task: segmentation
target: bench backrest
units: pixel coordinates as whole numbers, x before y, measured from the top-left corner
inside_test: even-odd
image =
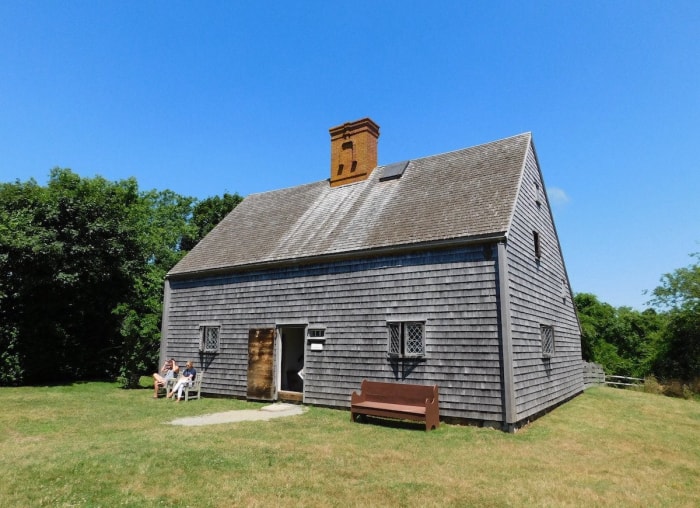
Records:
[[[361,386],[361,392],[365,400],[400,404],[424,406],[427,398],[431,400],[437,397],[437,385],[422,385],[398,383],[392,383],[363,380]]]

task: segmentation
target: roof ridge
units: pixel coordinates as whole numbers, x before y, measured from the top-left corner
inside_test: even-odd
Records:
[[[434,154],[414,158],[404,159],[398,161],[394,161],[386,164],[380,164],[376,167],[380,168],[406,161],[413,162],[421,161],[425,159],[429,159],[457,153],[459,152],[473,150],[500,143],[522,137],[527,136],[531,138],[533,133],[530,131],[526,131],[521,133],[496,140],[469,146]]]

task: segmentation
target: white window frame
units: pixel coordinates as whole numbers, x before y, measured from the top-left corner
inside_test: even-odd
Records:
[[[205,353],[217,353],[220,351],[221,343],[221,326],[217,323],[205,323],[200,325],[199,350]],[[215,347],[210,347],[209,341],[207,335],[209,331],[216,331]]]
[[[554,326],[550,325],[540,324],[540,334],[542,349],[542,356],[545,358],[551,358],[555,353],[556,349],[555,344],[556,342]]]
[[[426,356],[426,344],[425,321],[421,320],[401,321],[392,320],[387,322],[387,355],[393,358],[422,358]],[[418,350],[411,345],[415,345],[415,337],[411,337],[417,330],[420,332]]]

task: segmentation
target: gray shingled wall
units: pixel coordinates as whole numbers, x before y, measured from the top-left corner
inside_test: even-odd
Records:
[[[509,233],[507,249],[511,290],[511,304],[517,420],[522,420],[581,392],[583,388],[581,369],[581,354],[580,333],[556,232],[545,194],[544,185],[532,147],[530,147],[512,224]],[[540,330],[540,324],[553,325],[555,336],[555,353],[550,359],[543,357]],[[542,255],[539,261],[535,257],[533,231],[539,231]]]
[[[303,322],[326,326],[326,338],[323,352],[306,350],[304,403],[346,408],[352,391],[359,389],[362,378],[439,385],[441,416],[501,423],[502,409],[495,272],[495,247],[492,260],[485,259],[482,246],[445,251],[395,256],[210,278],[192,282],[171,280],[167,354],[178,358],[197,357],[198,331],[201,322],[221,323],[221,350],[208,367],[203,392],[244,398],[246,393],[247,346],[248,329]],[[426,359],[419,361],[391,361],[387,356],[387,319],[426,319]]]

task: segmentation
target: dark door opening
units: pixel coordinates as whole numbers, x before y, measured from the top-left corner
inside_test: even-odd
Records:
[[[305,327],[296,326],[298,327],[280,327],[279,331],[280,335],[280,346],[281,352],[279,378],[280,382],[280,390],[286,392],[303,393],[304,373],[304,347]]]

